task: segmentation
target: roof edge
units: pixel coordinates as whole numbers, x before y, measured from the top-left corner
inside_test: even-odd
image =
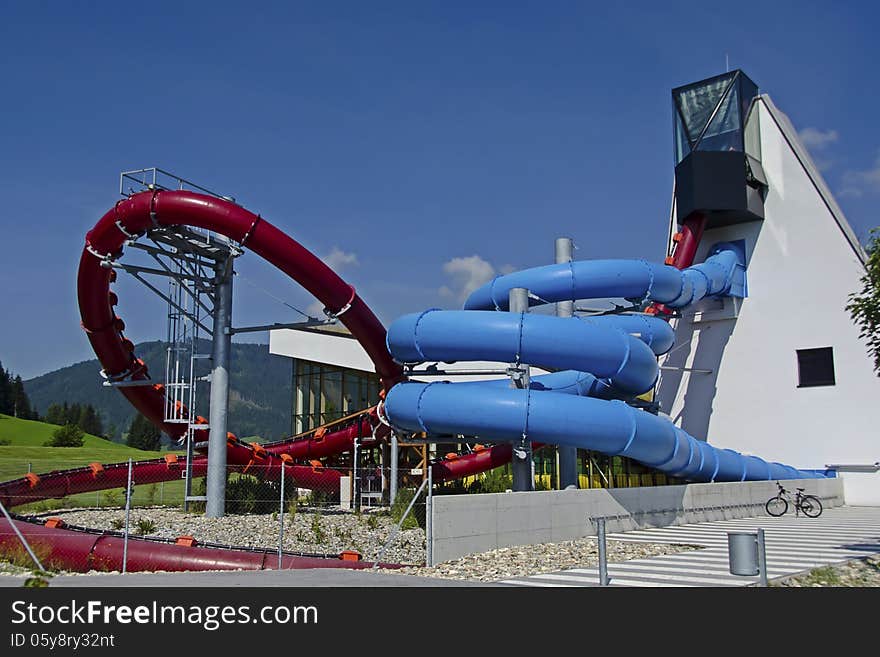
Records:
[[[863,265],[867,265],[867,253],[859,242],[852,228],[825,181],[801,140],[797,131],[786,114],[777,108],[768,94],[762,93],[755,97],[754,102],[762,102],[766,108],[805,171],[855,253]]]

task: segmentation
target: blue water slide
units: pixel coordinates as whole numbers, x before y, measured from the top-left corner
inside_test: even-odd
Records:
[[[530,303],[535,304],[579,299],[618,298],[655,301],[676,308],[684,307],[705,297],[730,293],[743,297],[745,263],[741,248],[736,244],[722,243],[712,249],[713,254],[704,262],[682,270],[641,260],[603,260],[581,261],[539,267],[500,276],[471,293],[464,305],[465,310],[491,309],[508,310],[509,290],[519,287],[528,289],[535,298]]]
[[[540,303],[591,298],[625,298],[639,301],[652,300],[678,309],[710,296],[745,294],[744,257],[737,244],[722,243],[711,249],[707,261],[684,270],[633,260],[598,260],[540,267],[502,276],[472,293],[462,311],[431,310],[401,317],[388,328],[387,345],[392,357],[400,363],[487,361],[529,364],[558,372],[532,378],[528,389],[512,389],[506,379],[486,382],[448,383],[401,382],[388,392],[383,412],[396,429],[407,432],[474,435],[483,440],[512,442],[521,439],[576,447],[629,457],[672,476],[691,481],[730,481],[815,478],[823,475],[713,446],[694,438],[665,419],[622,402],[651,389],[659,373],[656,358],[672,348],[675,333],[666,321],[643,313],[565,318],[538,314],[497,312],[506,309],[510,289],[526,287]]]

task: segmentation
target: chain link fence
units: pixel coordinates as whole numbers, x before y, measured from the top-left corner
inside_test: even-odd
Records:
[[[389,564],[418,565],[427,562],[426,547],[428,492],[426,474],[414,475],[409,468],[392,477],[390,469],[367,462],[358,469],[287,463],[270,467],[257,464],[228,467],[225,516],[218,518],[205,517],[205,470],[194,462],[192,491],[185,501],[184,463],[171,455],[164,459],[109,465],[91,464],[82,468],[39,474],[29,472],[23,477],[0,483],[0,503],[11,515],[0,519],[0,568],[63,572],[222,569],[235,567],[243,558],[246,568],[294,567],[297,558],[316,558],[356,562],[359,567]]]

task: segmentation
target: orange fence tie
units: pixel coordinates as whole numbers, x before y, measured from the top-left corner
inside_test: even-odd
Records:
[[[193,536],[184,535],[177,538],[174,544],[187,547],[192,547],[197,543]]]
[[[32,472],[25,474],[25,478],[28,480],[30,488],[34,488],[38,485],[40,481],[40,477],[36,474]]]
[[[315,430],[314,437],[316,440],[320,440],[326,435],[327,431],[327,426],[320,426]]]
[[[481,452],[486,450],[487,449],[484,445],[480,444],[475,444],[472,451],[475,453]]]
[[[166,454],[164,457],[167,469],[171,469],[179,467],[178,459],[178,455],[174,454]]]
[[[103,474],[104,468],[102,464],[98,462],[93,462],[89,464],[90,470],[91,468],[93,478],[97,479]]]
[[[360,561],[362,558],[360,553],[356,551],[352,550],[346,550],[341,552],[339,556],[340,559],[346,561]]]
[[[324,468],[323,464],[318,460],[310,460],[310,465],[312,466],[313,472],[317,473],[323,470]]]
[[[293,458],[289,454],[285,453],[283,453],[279,455],[279,457],[285,464],[289,464],[293,462]]]
[[[266,451],[259,443],[255,442],[251,442],[247,444],[249,444],[253,449],[255,459],[264,460],[266,457]]]
[[[445,455],[446,460],[455,460],[459,458],[458,454],[454,452],[450,452]]]
[[[683,237],[683,233],[679,232],[676,232],[673,236],[672,238],[673,242],[678,243]]]
[[[45,523],[45,527],[50,529],[61,528],[65,525],[64,521],[58,517],[49,517]]]
[[[665,264],[668,265],[673,265],[674,261],[674,260],[673,256],[667,256],[664,261]]]

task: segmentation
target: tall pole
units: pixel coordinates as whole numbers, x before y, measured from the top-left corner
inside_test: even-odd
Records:
[[[279,520],[279,534],[278,557],[278,570],[282,569],[284,530],[285,500],[285,480],[286,476],[285,471],[285,463],[282,459],[280,466],[280,497]]]
[[[216,518],[225,516],[225,494],[227,471],[227,423],[229,392],[229,377],[231,346],[232,288],[233,259],[230,257],[217,265],[215,280],[215,302],[213,322],[213,337],[210,403],[206,516]]]
[[[389,504],[393,505],[396,499],[398,490],[398,465],[399,451],[397,434],[392,430],[390,444],[390,465],[389,500]]]
[[[530,491],[534,489],[534,481],[532,469],[532,447],[528,437],[524,435],[520,441],[514,443],[512,465],[513,491]],[[524,288],[512,288],[509,293],[509,312],[522,314],[527,313],[529,307],[528,290]],[[529,365],[515,362],[514,366],[523,369],[520,373],[513,375],[511,387],[529,390],[530,380]]]
[[[557,468],[559,489],[564,489],[570,487],[578,488],[577,461],[577,447],[559,445],[557,449],[558,468]],[[555,239],[555,264],[571,263],[573,253],[573,243],[571,238],[564,237]],[[556,313],[558,317],[572,317],[574,313],[574,300],[556,302]]]
[[[127,486],[126,491],[125,516],[123,550],[122,569],[124,575],[127,571],[128,544],[130,531],[130,514],[132,490],[132,477],[133,461],[130,457],[128,463]]]

